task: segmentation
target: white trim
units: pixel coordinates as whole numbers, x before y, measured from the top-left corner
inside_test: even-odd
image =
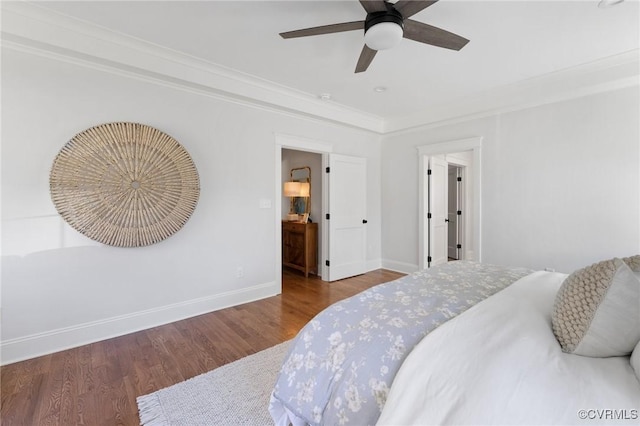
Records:
[[[266,107],[380,133],[383,125],[382,118],[333,101],[327,102],[319,99],[316,95],[297,90],[189,55],[110,30],[90,23],[60,14],[43,6],[25,2],[2,2],[3,46],[99,69],[118,74],[125,74],[157,83],[163,82],[177,88],[183,87],[191,90],[198,88],[203,91],[216,93],[221,96]]]
[[[382,268],[382,260],[380,259],[374,259],[372,260],[366,260],[366,265],[365,267],[367,272],[374,271]]]
[[[326,277],[328,281],[329,273],[329,266],[326,265],[326,262],[329,258],[329,226],[326,225],[326,216],[329,212],[329,177],[326,170],[330,163],[329,152],[322,153],[322,189],[323,187],[322,196],[322,211],[320,220],[325,220],[324,225],[322,227],[322,250],[320,262],[321,273],[321,277]]]
[[[275,207],[274,211],[275,217],[275,230],[274,251],[275,279],[279,289],[278,295],[282,293],[282,166],[282,145],[278,145],[278,136],[276,133],[275,137],[276,143],[275,150],[275,198],[274,203]]]
[[[382,268],[393,271],[408,274],[421,270],[418,265],[387,259],[382,259]]]
[[[400,134],[419,129],[424,130],[492,116],[539,106],[640,85],[640,48],[620,54],[521,81],[486,91],[474,96],[469,96],[445,105],[439,105],[428,109],[417,111],[410,115],[385,120],[382,134]]]
[[[467,151],[480,147],[483,139],[483,137],[472,137],[470,138],[461,139],[438,143],[417,146],[418,155],[434,155],[452,153]]]
[[[383,135],[437,127],[585,96],[639,85],[640,50],[636,49],[616,55],[500,87],[428,109],[417,111],[407,116],[386,119],[333,101],[322,101],[314,94],[304,92],[198,58],[57,13],[40,4],[24,2],[2,2],[3,26],[2,46],[112,73],[224,99],[229,101],[303,118],[366,130]]]
[[[276,144],[288,149],[293,149],[317,153],[329,153],[333,152],[333,144],[325,141],[319,140],[283,133],[275,132],[274,135],[276,139]]]
[[[162,325],[233,306],[266,298],[278,294],[278,282],[268,282],[246,288],[163,306],[151,309],[63,328],[3,341],[0,346],[1,364],[4,365],[84,345],[103,340]]]
[[[435,155],[467,151],[471,150],[473,154],[472,174],[473,178],[473,237],[475,251],[468,251],[464,254],[471,255],[464,259],[481,261],[481,249],[482,245],[481,236],[481,201],[482,197],[481,190],[481,150],[483,137],[478,136],[469,138],[418,146],[416,148],[418,156],[419,165],[418,172],[418,185],[419,189],[418,198],[418,233],[419,237],[418,266],[420,270],[426,268],[425,244],[426,238],[426,230],[424,224],[424,220],[426,213],[425,202],[427,198],[427,189],[424,183],[424,178],[427,168],[427,158],[431,155]]]

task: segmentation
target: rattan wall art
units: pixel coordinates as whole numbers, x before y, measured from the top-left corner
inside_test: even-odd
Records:
[[[199,197],[199,178],[196,167],[186,150],[172,137],[152,127],[138,123],[116,122],[92,127],[74,136],[60,151],[54,161],[50,175],[50,192],[55,207],[66,222],[79,232],[92,239],[111,246],[126,247],[146,246],[163,240],[180,230],[193,213]]]

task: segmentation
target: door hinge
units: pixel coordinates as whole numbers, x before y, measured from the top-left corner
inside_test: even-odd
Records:
[[[427,213],[427,219],[431,219],[432,218],[432,214],[431,213]]]
[[[325,220],[330,220],[330,214],[327,213],[325,217],[327,219]]]
[[[462,215],[462,211],[460,210],[458,210],[457,213],[457,215]]]
[[[330,262],[331,261],[327,260],[326,259],[325,264],[328,268],[330,266]]]
[[[457,181],[460,182],[462,181],[462,177],[457,177]]]
[[[429,255],[427,259],[429,263],[432,261],[432,257],[430,256]]]
[[[462,247],[462,245],[460,244],[458,244],[456,245],[457,249],[461,249]]]
[[[330,173],[330,167],[326,167],[325,171],[326,173]]]
[[[431,175],[432,174],[432,170],[430,169],[427,170],[427,175]]]

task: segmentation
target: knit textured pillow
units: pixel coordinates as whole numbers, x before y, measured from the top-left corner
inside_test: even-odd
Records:
[[[598,263],[576,271],[567,277],[558,291],[552,313],[552,321],[553,331],[564,352],[593,357],[604,357],[629,355],[640,340],[640,277],[627,265],[626,260],[635,267],[637,263],[640,267],[640,256],[634,256],[624,260],[616,258]]]
[[[636,275],[640,275],[640,255],[634,255],[636,256],[627,257],[622,259]]]

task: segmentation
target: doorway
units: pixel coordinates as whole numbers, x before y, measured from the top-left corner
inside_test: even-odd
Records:
[[[291,135],[275,134],[275,144],[276,194],[275,211],[276,229],[275,242],[277,249],[274,257],[277,282],[282,286],[282,221],[289,209],[289,202],[282,197],[284,176],[288,176],[292,165],[291,159],[285,166],[283,160],[293,153],[314,162],[315,166],[311,169],[312,188],[311,218],[318,224],[318,277],[324,281],[334,281],[366,272],[366,238],[367,234],[366,199],[367,190],[366,159],[333,153],[332,145],[323,141],[313,140]],[[345,190],[352,190],[356,187],[357,197]],[[317,168],[317,159],[320,159],[321,166]],[[329,216],[329,205],[331,205],[331,213]]]
[[[465,167],[450,163],[448,165],[448,174],[447,185],[448,189],[447,234],[447,253],[448,261],[453,261],[462,259],[461,252],[464,236],[462,215],[464,210],[464,189],[463,184],[465,180],[464,175]]]
[[[420,165],[419,176],[419,268],[423,269],[452,260],[481,260],[480,207],[480,153],[482,137],[472,138],[418,147]]]

